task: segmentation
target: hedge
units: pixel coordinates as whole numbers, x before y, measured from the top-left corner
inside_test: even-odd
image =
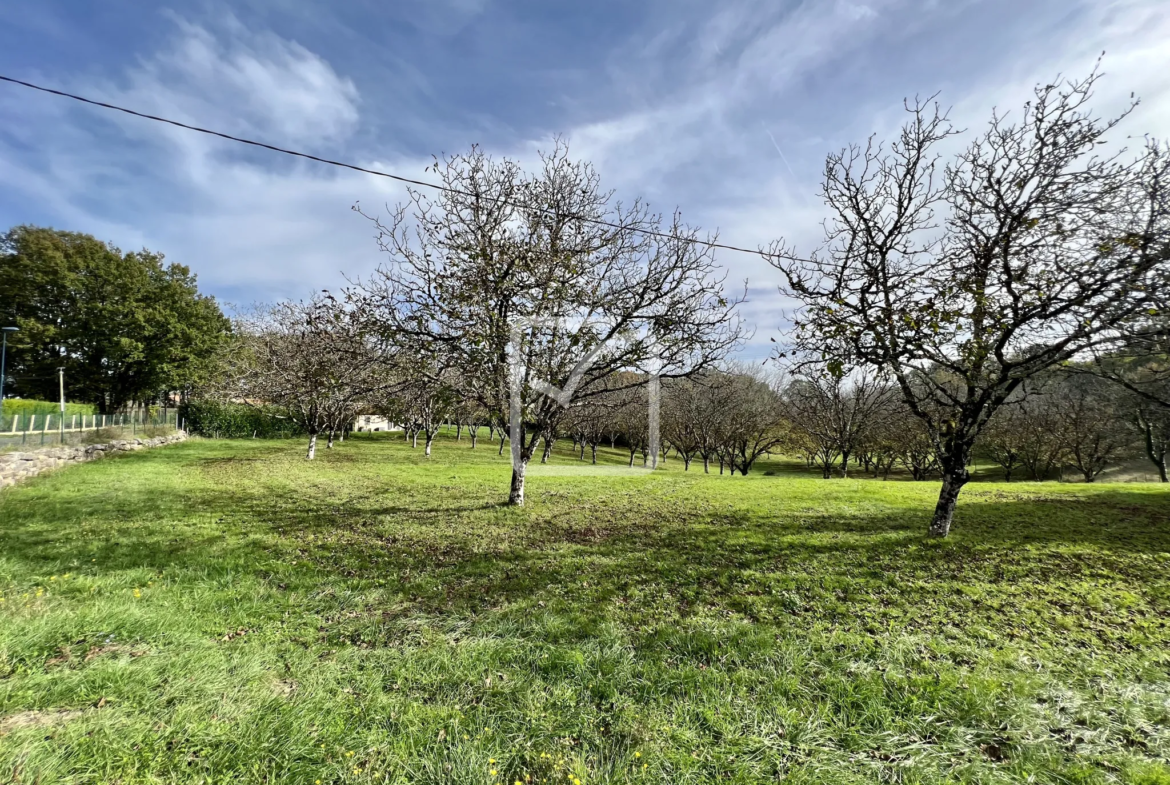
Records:
[[[179,414],[186,430],[190,433],[216,438],[284,438],[303,435],[303,430],[284,415],[283,410],[276,407],[260,407],[207,400],[190,401],[180,407]]]
[[[55,402],[15,398],[3,400],[3,415],[6,420],[18,415],[22,417],[33,415],[57,415],[61,412],[59,403]],[[81,415],[89,416],[95,413],[93,404],[66,403],[65,410],[66,416]]]

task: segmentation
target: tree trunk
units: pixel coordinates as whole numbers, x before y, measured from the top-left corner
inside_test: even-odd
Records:
[[[434,433],[430,431],[426,431],[426,435],[424,453],[426,456],[430,456],[432,451],[432,446],[434,438]]]
[[[689,471],[689,467],[692,459],[689,453],[683,453],[684,467],[684,471]]]
[[[592,458],[592,463],[595,464],[597,463],[597,444],[591,444]]]
[[[469,426],[469,430],[471,441],[471,448],[475,450],[476,446],[478,437],[478,428],[470,428]]]
[[[934,514],[928,530],[929,535],[933,537],[946,537],[949,533],[958,497],[962,488],[970,478],[966,466],[970,448],[958,447],[952,455],[944,456],[942,470],[942,485]]]
[[[327,449],[332,449],[334,444],[335,432],[331,429],[328,434],[327,443]]]
[[[703,465],[705,474],[710,474],[710,460],[708,454],[703,454]]]
[[[1160,450],[1155,443],[1153,431],[1153,426],[1144,419],[1139,412],[1138,422],[1143,431],[1146,453],[1148,457],[1158,470],[1159,478],[1162,483],[1168,482],[1166,459],[1166,452],[1164,448]]]
[[[419,431],[415,430],[412,435],[412,448],[417,448],[417,439]]]
[[[634,459],[636,454],[636,449],[631,449],[629,453],[629,467],[632,467],[634,463]]]
[[[545,441],[544,449],[542,454],[541,463],[546,465],[551,454],[552,446],[552,442],[547,436],[544,441]]]
[[[461,441],[463,425],[458,423],[456,426],[457,432],[457,441]]]
[[[847,479],[848,475],[848,467],[850,455],[848,452],[842,452],[840,468],[842,477]]]
[[[317,438],[317,433],[314,431],[310,433],[307,455],[307,460],[312,460],[315,458],[315,454]]]
[[[509,504],[519,506],[523,506],[524,502],[525,476],[527,461],[521,461],[520,465],[513,467],[509,497]]]
[[[505,443],[505,434],[501,430],[501,438],[498,455],[502,455]]]

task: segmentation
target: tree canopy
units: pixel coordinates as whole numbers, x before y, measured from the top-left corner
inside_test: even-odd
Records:
[[[11,394],[55,400],[58,395],[57,367],[65,367],[66,396],[71,400],[94,403],[102,412],[113,411],[132,401],[153,398],[159,391],[185,389],[198,382],[207,373],[214,350],[231,326],[213,297],[201,294],[189,267],[164,261],[163,254],[146,250],[126,253],[87,234],[20,225],[0,237],[0,322],[20,329],[9,340],[8,364]]]

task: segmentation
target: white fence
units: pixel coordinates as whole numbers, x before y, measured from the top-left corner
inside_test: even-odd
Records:
[[[0,422],[0,447],[37,446],[58,443],[71,443],[83,440],[86,432],[113,429],[132,435],[149,428],[170,427],[181,428],[177,410],[153,413],[147,410],[135,410],[129,412],[105,415],[17,414]]]

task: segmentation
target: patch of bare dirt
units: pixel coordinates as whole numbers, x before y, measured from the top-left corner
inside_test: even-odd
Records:
[[[53,710],[28,711],[0,717],[0,735],[4,735],[12,731],[28,727],[43,727],[63,723],[81,716],[84,713],[80,710],[59,709]]]
[[[291,697],[298,687],[297,682],[290,680],[282,680],[275,683],[272,688],[274,693],[281,697]]]

